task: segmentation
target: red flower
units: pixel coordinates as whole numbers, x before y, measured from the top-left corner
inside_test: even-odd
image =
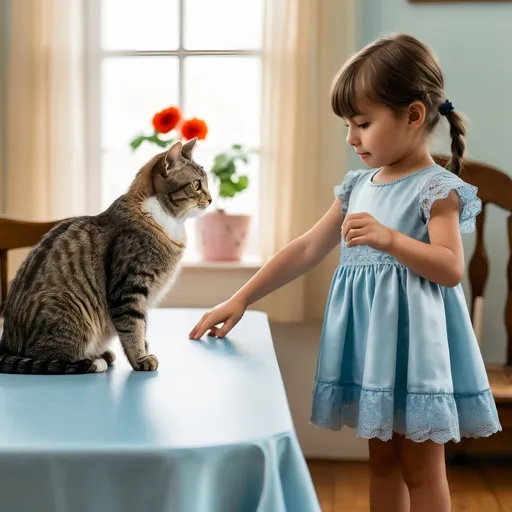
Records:
[[[190,119],[184,122],[181,127],[181,132],[184,138],[187,140],[193,139],[195,136],[199,139],[205,139],[208,131],[206,123],[202,120],[195,118]]]
[[[164,134],[169,132],[176,127],[179,122],[181,118],[181,113],[179,109],[175,107],[169,107],[154,115],[152,122],[156,132]]]

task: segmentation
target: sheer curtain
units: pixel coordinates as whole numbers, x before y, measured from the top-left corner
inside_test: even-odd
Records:
[[[4,47],[2,108],[3,120],[2,155],[3,213],[15,217],[32,220],[58,219],[66,216],[84,213],[86,200],[85,173],[84,57],[83,36],[84,0],[9,0],[4,13],[3,36]],[[9,265],[9,275],[13,274],[22,255],[18,254]]]
[[[266,0],[263,71],[263,97],[261,187],[261,233],[262,253],[265,261],[294,238],[310,228],[330,206],[333,200],[333,185],[340,182],[345,172],[346,151],[344,145],[343,123],[330,112],[329,90],[333,76],[354,48],[355,2],[351,0]],[[262,301],[260,306],[275,320],[288,322],[321,317],[335,257],[334,253],[311,273],[296,280]]]

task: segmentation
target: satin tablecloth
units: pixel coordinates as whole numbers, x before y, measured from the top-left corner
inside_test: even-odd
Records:
[[[158,373],[132,372],[116,339],[112,345],[117,356],[116,364],[105,373],[76,376],[24,376],[0,374],[0,512],[311,512],[320,510],[314,488],[296,437],[266,317],[260,312],[248,312],[226,340],[188,341],[187,334],[203,313],[199,310],[177,309],[155,309],[149,314],[148,333],[149,348],[161,361]]]

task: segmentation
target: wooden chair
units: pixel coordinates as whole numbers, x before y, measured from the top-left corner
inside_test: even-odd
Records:
[[[503,240],[508,240],[509,256],[507,269],[495,269],[507,276],[508,290],[504,311],[504,319],[506,330],[506,360],[504,365],[486,365],[490,384],[504,431],[512,428],[512,179],[507,174],[489,165],[474,161],[468,161],[461,174],[461,178],[478,188],[478,195],[482,202],[482,212],[476,217],[476,245],[468,266],[468,274],[471,292],[471,316],[474,322],[478,310],[477,305],[483,299],[489,273],[489,262],[484,240],[486,209],[490,203],[503,209],[509,213],[507,224],[507,235],[503,236]],[[444,167],[449,160],[446,156],[436,155],[434,160]],[[512,437],[509,430],[507,443],[512,448]],[[478,440],[482,445],[485,440]],[[464,443],[469,446],[469,440]]]
[[[0,216],[0,308],[6,297],[8,288],[8,277],[7,256],[9,250],[28,248],[36,245],[45,234],[62,220],[50,222],[29,222]]]

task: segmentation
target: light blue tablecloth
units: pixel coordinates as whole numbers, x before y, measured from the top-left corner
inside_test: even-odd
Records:
[[[312,482],[296,437],[266,318],[262,313],[248,312],[227,340],[189,341],[186,335],[203,313],[199,310],[160,309],[151,312],[148,324],[148,339],[151,351],[161,360],[157,373],[138,373],[131,370],[116,340],[113,345],[117,356],[116,364],[107,373],[78,376],[30,376],[0,375],[0,512],[307,512],[320,510]]]

